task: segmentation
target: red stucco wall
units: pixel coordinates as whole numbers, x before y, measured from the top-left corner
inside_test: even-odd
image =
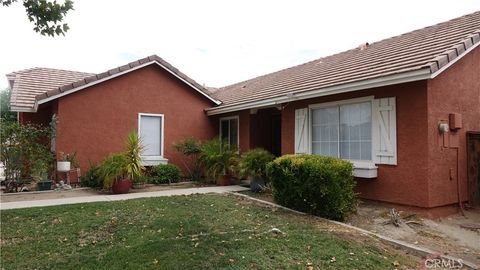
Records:
[[[357,190],[363,198],[423,207],[428,206],[427,155],[427,111],[426,104],[427,100],[426,81],[415,82],[360,91],[300,101],[289,103],[282,112],[282,154],[294,153],[294,135],[295,109],[304,108],[311,104],[335,101],[374,95],[376,98],[387,97],[396,97],[397,133],[397,165],[378,165],[378,179],[358,179]]]
[[[118,152],[124,150],[125,141],[128,133],[133,130],[138,131],[138,113],[145,113],[164,114],[164,157],[181,168],[181,155],[172,148],[173,143],[188,137],[193,137],[204,140],[212,137],[217,134],[210,120],[204,113],[204,109],[213,105],[209,100],[158,66],[151,65],[61,98],[58,102],[58,114],[59,122],[57,128],[57,149],[66,153],[77,152],[77,156],[83,172],[89,167],[89,161],[97,164],[110,153]]]
[[[480,48],[476,48],[437,77],[428,82],[428,149],[429,201],[428,206],[433,207],[456,203],[458,199],[457,190],[457,170],[460,187],[461,201],[467,200],[467,170],[466,131],[480,131]],[[461,113],[463,120],[463,128],[455,132],[448,133],[445,137],[439,133],[438,128],[439,121],[448,123],[449,113]],[[458,170],[457,167],[457,148],[458,150]]]

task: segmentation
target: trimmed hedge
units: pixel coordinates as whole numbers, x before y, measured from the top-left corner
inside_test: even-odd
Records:
[[[151,175],[149,178],[149,182],[155,184],[164,184],[175,183],[179,182],[181,176],[179,168],[176,165],[172,164],[161,164],[156,166],[152,167]]]
[[[276,159],[267,165],[267,172],[272,184],[274,201],[282,205],[296,210],[331,219],[338,220],[344,220],[351,212],[355,211],[357,203],[357,196],[354,190],[355,182],[353,176],[353,166],[350,162],[334,158],[314,155],[286,155]]]

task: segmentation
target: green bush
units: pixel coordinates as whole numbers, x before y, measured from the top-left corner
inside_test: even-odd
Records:
[[[335,220],[344,220],[349,214],[355,210],[357,203],[357,196],[354,191],[355,182],[353,178],[353,166],[350,162],[329,157],[310,155],[286,155],[276,159],[267,165],[267,173],[272,183],[274,200],[281,205],[304,212]]]
[[[219,138],[215,138],[202,144],[201,148],[201,152],[199,160],[204,167],[207,175],[210,179],[216,181],[220,177],[224,175],[231,174],[235,174],[238,161],[238,153],[236,148],[234,145],[230,145],[227,141]]]
[[[151,175],[149,179],[150,183],[157,184],[162,184],[175,183],[179,182],[180,178],[180,171],[178,167],[173,164],[159,164],[161,165],[154,166],[152,169]]]
[[[193,138],[188,138],[181,141],[177,142],[173,145],[174,149],[182,154],[182,162],[186,171],[191,181],[200,181],[202,177],[202,172],[199,157],[201,153],[201,142]]]
[[[241,176],[246,177],[252,177],[256,176],[265,177],[267,164],[273,160],[273,155],[267,151],[261,148],[257,148],[242,154],[239,166],[240,168],[240,172]]]
[[[103,184],[99,179],[98,170],[98,166],[94,164],[90,164],[90,167],[86,173],[80,177],[80,184],[83,188],[84,187],[98,188],[103,186]]]

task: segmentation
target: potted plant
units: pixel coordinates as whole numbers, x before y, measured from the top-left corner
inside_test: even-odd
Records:
[[[142,176],[136,177],[133,181],[133,186],[131,186],[135,189],[142,189],[146,187],[147,177],[144,175],[140,175]]]
[[[136,132],[132,132],[128,135],[127,142],[127,150],[123,153],[110,155],[103,161],[98,170],[99,176],[103,182],[104,188],[111,189],[114,194],[120,194],[127,193],[132,185],[132,181],[134,181],[141,176],[143,167],[141,163],[140,152],[141,154],[142,148],[140,138]]]
[[[205,168],[207,175],[216,181],[218,185],[230,185],[232,176],[235,170],[238,160],[238,154],[236,148],[224,140],[218,139],[214,139],[204,143],[201,147],[200,161]]]
[[[250,189],[255,192],[259,192],[265,187],[266,183],[266,168],[267,164],[273,160],[274,156],[266,150],[260,148],[256,148],[247,152],[243,154],[239,165],[240,169],[240,174],[244,177],[250,177]]]
[[[59,158],[57,162],[57,171],[60,172],[69,172],[71,168],[71,162],[67,160],[67,154],[66,156],[64,152],[59,152]]]

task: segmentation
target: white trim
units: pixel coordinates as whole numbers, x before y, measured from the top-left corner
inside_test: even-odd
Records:
[[[445,70],[458,61],[471,51],[473,50],[480,45],[480,42],[477,42],[470,47],[451,61],[450,61],[444,66],[439,69],[432,74],[431,73],[430,79],[432,79],[436,77],[440,74]]]
[[[371,128],[372,132],[371,151],[371,160],[357,160],[343,159],[351,162],[358,168],[364,169],[365,164],[373,164],[375,166],[373,157],[374,153],[373,130],[374,121],[373,114],[374,113],[373,108],[373,104],[374,96],[366,96],[364,97],[342,100],[335,101],[309,105],[308,109],[308,123],[309,127],[308,146],[308,154],[312,154],[312,138],[313,134],[312,121],[312,110],[331,107],[337,107],[343,105],[362,103],[369,102],[371,103]],[[340,159],[340,143],[338,143],[338,157],[335,157]],[[340,136],[340,130],[338,130],[338,136]]]
[[[329,107],[342,105],[359,103],[371,101],[375,98],[374,97],[373,95],[369,96],[368,96],[350,99],[341,100],[329,102],[313,104],[310,104],[309,107],[311,109],[324,108]]]
[[[35,108],[31,108],[21,107],[11,106],[10,109],[10,111],[17,112],[36,112],[36,109]]]
[[[208,115],[214,115],[242,110],[276,105],[278,104],[324,96],[367,89],[384,86],[429,79],[431,74],[429,68],[423,68],[423,69],[401,73],[386,76],[377,78],[364,80],[335,86],[328,87],[306,92],[294,94],[290,93],[274,98],[251,102],[236,105],[215,107],[206,109]]]
[[[125,74],[147,66],[152,64],[156,64],[173,75],[180,80],[194,89],[213,102],[218,105],[222,103],[221,102],[209,96],[205,93],[196,87],[192,84],[182,78],[178,75],[167,68],[163,65],[154,60],[149,62],[130,68],[124,71],[119,72],[101,79],[93,81],[92,82],[66,91],[41,100],[36,100],[34,108],[36,112],[36,108],[39,105],[61,97],[68,95],[86,88],[120,76]]]
[[[353,174],[355,177],[364,178],[369,178],[369,179],[373,178],[377,178],[378,172],[378,167],[372,162],[352,162],[354,167]]]
[[[161,117],[162,121],[161,122],[161,143],[160,141],[161,147],[161,151],[160,156],[144,156],[140,155],[142,159],[142,160],[149,161],[157,161],[166,160],[164,157],[164,139],[165,141],[164,135],[164,131],[165,119],[164,114],[141,113],[138,113],[138,132],[140,139],[141,137],[141,118],[142,116],[146,116]]]
[[[222,136],[222,126],[221,124],[223,120],[229,120],[236,119],[237,121],[237,148],[239,148],[240,144],[240,138],[239,119],[239,115],[237,115],[233,116],[223,117],[219,118],[219,137],[221,140]],[[230,129],[230,125],[229,123],[229,127]],[[230,133],[230,130],[229,131]]]

